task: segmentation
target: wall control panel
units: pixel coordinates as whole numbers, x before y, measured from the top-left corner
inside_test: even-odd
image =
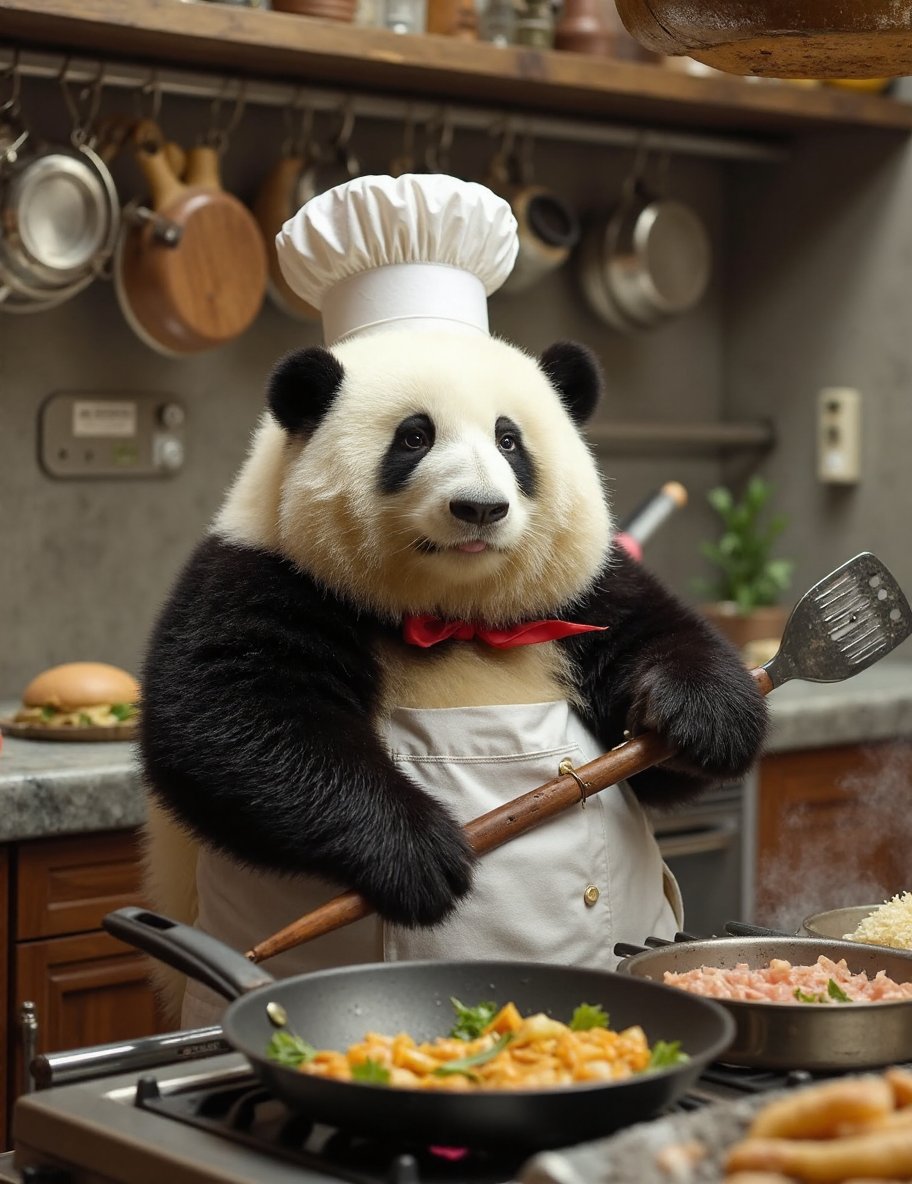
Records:
[[[835,484],[853,484],[859,482],[861,475],[861,396],[858,390],[850,388],[826,388],[818,391],[817,471],[820,482]]]
[[[56,478],[74,478],[171,476],[182,468],[185,460],[186,411],[183,404],[171,395],[151,392],[83,393],[56,393],[46,400],[40,412],[39,453],[41,464],[47,473]]]

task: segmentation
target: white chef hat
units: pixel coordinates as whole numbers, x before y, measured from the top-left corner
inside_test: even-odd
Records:
[[[321,311],[326,344],[380,328],[438,329],[488,333],[487,298],[502,285],[513,267],[518,247],[516,222],[508,203],[483,185],[442,174],[359,177],[312,198],[283,227],[276,237],[278,260],[285,279],[297,295]]]

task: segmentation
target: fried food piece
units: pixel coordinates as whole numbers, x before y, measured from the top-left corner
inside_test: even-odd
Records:
[[[748,1131],[748,1138],[776,1138],[819,1139],[833,1136],[845,1125],[859,1126],[884,1118],[894,1109],[894,1091],[883,1078],[872,1076],[850,1080],[838,1080],[809,1089],[795,1092],[766,1106],[755,1118]]]
[[[738,1172],[725,1178],[724,1184],[793,1184],[793,1178],[782,1175],[776,1172],[754,1171]]]
[[[884,1076],[894,1092],[895,1105],[899,1108],[909,1106],[912,1102],[912,1075],[909,1071],[894,1067],[887,1070]]]
[[[912,1129],[903,1128],[896,1130],[881,1130],[862,1135],[828,1141],[793,1141],[775,1138],[750,1138],[731,1149],[725,1166],[728,1172],[751,1170],[780,1172],[814,1184],[840,1184],[852,1176],[868,1179],[879,1177],[894,1181],[912,1176]]]

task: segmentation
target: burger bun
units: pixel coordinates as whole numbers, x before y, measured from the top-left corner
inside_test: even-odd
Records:
[[[134,677],[122,669],[109,664],[93,662],[74,662],[56,666],[44,671],[30,682],[23,693],[22,700],[26,707],[53,707],[60,711],[72,711],[87,707],[117,704],[135,704],[139,698],[139,684]]]

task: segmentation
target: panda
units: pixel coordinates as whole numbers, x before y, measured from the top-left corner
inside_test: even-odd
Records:
[[[266,966],[280,977],[329,965],[399,958],[503,957],[613,967],[613,943],[672,934],[682,923],[680,898],[641,807],[671,807],[720,780],[743,775],[758,754],[766,727],[765,703],[734,649],[613,541],[613,522],[600,474],[582,430],[601,394],[602,376],[594,356],[580,344],[559,341],[537,358],[498,338],[402,331],[292,352],[276,367],[249,454],[213,523],[177,581],[151,637],[143,673],[140,753],[151,798],[147,859],[151,900],[243,951],[346,887],[361,891],[378,914],[271,960]],[[476,860],[460,824],[553,778],[564,757],[578,766],[645,728],[661,733],[676,756]],[[492,645],[484,630],[510,632],[540,620],[569,622],[580,630],[531,644]],[[183,1002],[185,1026],[215,1021],[223,1004],[192,983]]]

